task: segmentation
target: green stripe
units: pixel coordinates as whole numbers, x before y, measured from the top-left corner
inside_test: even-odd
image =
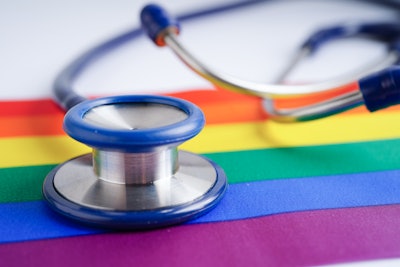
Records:
[[[400,140],[390,140],[367,142],[332,145],[269,149],[217,153],[213,153],[204,155],[215,161],[225,170],[230,183],[250,182],[260,180],[319,176],[399,169],[400,169]],[[7,202],[28,201],[41,199],[41,189],[44,178],[54,165],[7,168],[0,169],[0,202]]]
[[[236,183],[263,180],[288,178],[332,175],[376,171],[400,169],[400,140],[390,140],[318,146],[268,149],[223,153],[206,154],[206,156],[218,163],[225,171],[228,177],[229,183]]]
[[[11,202],[28,201],[37,200],[42,198],[41,192],[42,184],[46,175],[56,165],[43,165],[41,166],[18,167],[12,168],[6,168],[0,169],[0,203],[5,202]]]

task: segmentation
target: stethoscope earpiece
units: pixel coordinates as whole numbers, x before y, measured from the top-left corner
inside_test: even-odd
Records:
[[[43,188],[44,195],[53,209],[66,216],[82,222],[103,227],[122,229],[142,229],[158,227],[179,223],[192,219],[210,210],[221,198],[227,187],[227,179],[222,169],[213,162],[201,156],[177,149],[178,145],[198,134],[204,126],[204,116],[199,108],[186,101],[170,97],[141,95],[142,96],[124,96],[101,98],[80,103],[68,111],[64,121],[64,129],[73,138],[93,148],[93,152],[70,160],[56,167],[46,178]]]

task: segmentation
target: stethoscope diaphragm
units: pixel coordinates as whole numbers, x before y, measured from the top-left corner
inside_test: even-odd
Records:
[[[195,218],[210,210],[221,198],[227,187],[227,180],[224,172],[219,166],[205,157],[177,149],[178,145],[198,134],[204,126],[204,117],[199,108],[189,102],[175,98],[160,96],[142,96],[124,96],[101,98],[80,103],[68,111],[64,123],[64,129],[71,137],[92,147],[93,152],[70,160],[56,167],[46,178],[43,188],[43,194],[52,208],[63,215],[88,224],[117,229],[142,229],[158,227],[179,223]]]

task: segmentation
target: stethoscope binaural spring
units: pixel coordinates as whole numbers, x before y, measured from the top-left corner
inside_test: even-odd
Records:
[[[350,73],[339,78],[319,83],[303,85],[264,84],[243,80],[215,71],[204,64],[185,48],[178,38],[180,26],[177,19],[171,16],[161,7],[157,5],[148,5],[141,11],[141,18],[142,24],[148,35],[157,46],[168,46],[189,68],[202,77],[219,87],[230,90],[263,98],[265,111],[269,114],[270,119],[282,122],[294,122],[311,120],[328,116],[365,104],[370,111],[374,111],[400,103],[400,68],[391,66],[399,61],[400,53],[400,44],[398,40],[400,33],[400,24],[395,22],[364,23],[357,25],[351,24],[322,29],[311,36],[302,46],[297,56],[288,68],[287,68],[276,81],[280,83],[282,79],[301,58],[316,51],[320,45],[333,39],[357,36],[364,36],[383,41],[388,43],[388,52],[385,58],[356,73]],[[352,91],[340,94],[333,98],[297,108],[283,109],[275,107],[274,100],[310,96],[320,93],[335,92],[356,81],[356,87]]]
[[[54,91],[57,102],[67,111],[64,121],[64,130],[73,138],[92,148],[92,153],[72,159],[58,166],[47,175],[43,187],[43,195],[51,207],[59,213],[77,221],[96,226],[120,229],[145,229],[170,225],[193,219],[211,210],[221,199],[227,187],[227,179],[223,170],[215,163],[204,157],[178,149],[179,145],[198,134],[204,125],[204,117],[200,109],[191,103],[183,100],[164,96],[138,95],[117,96],[88,100],[74,91],[73,84],[80,74],[102,55],[143,34],[141,28],[128,32],[97,46],[74,61],[61,72],[54,83]],[[203,64],[184,48],[177,36],[179,29],[178,19],[182,21],[241,7],[263,1],[256,0],[231,4],[174,18],[158,5],[148,5],[142,10],[141,19],[145,31],[158,46],[167,45],[194,71],[217,86],[263,98],[265,109],[273,120],[285,122],[305,121],[332,115],[362,104],[372,111],[400,103],[400,68],[391,66],[399,60],[400,48],[397,38],[400,34],[400,26],[395,23],[375,23],[335,27],[319,31],[302,46],[298,57],[292,65],[300,58],[316,50],[321,44],[332,39],[358,35],[362,35],[389,43],[387,57],[372,67],[331,81],[315,84],[297,86],[260,84],[242,80],[216,72]],[[356,81],[357,86],[350,91],[322,101],[301,107],[286,109],[275,107],[275,100],[282,98],[292,98],[336,91]],[[291,71],[290,66],[282,75]]]

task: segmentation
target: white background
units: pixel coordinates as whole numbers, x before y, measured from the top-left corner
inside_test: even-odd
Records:
[[[115,35],[139,26],[138,13],[147,0],[66,0],[62,1],[44,0],[0,0],[0,79],[1,83],[0,100],[50,97],[53,80],[66,64],[91,47]],[[270,1],[244,9],[182,24],[181,38],[191,51],[209,65],[217,70],[246,79],[261,82],[271,81],[294,53],[296,49],[309,34],[320,27],[339,23],[372,20],[389,19],[395,15],[394,11],[390,11],[358,2],[344,1],[299,0],[297,1]],[[210,84],[199,78],[178,61],[168,48],[157,48],[147,38],[143,37],[102,58],[82,75],[74,87],[84,95],[105,95],[135,92],[143,93],[173,91],[202,88],[213,88]],[[384,55],[386,46],[357,39],[328,44],[315,57],[301,65],[287,80],[293,82],[300,82],[322,80],[342,73]],[[170,0],[161,2],[171,14],[179,14],[215,5],[230,3],[225,0],[180,0],[174,1]]]

